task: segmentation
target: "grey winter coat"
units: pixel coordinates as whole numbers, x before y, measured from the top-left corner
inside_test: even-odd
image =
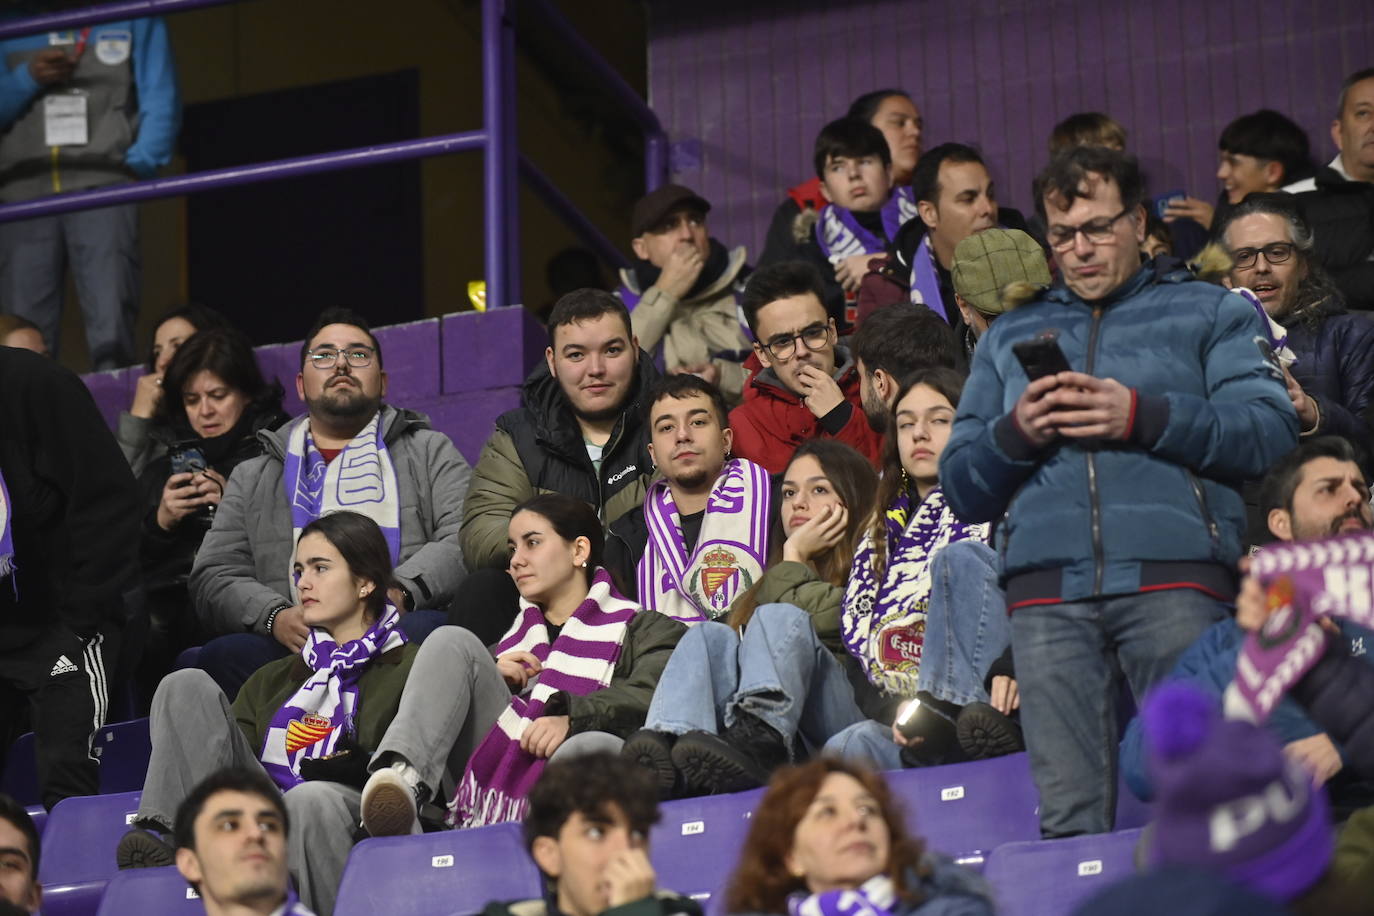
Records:
[[[208,631],[219,634],[253,631],[266,634],[265,622],[271,610],[290,600],[289,570],[292,553],[293,524],[283,488],[284,459],[292,422],[276,430],[257,433],[267,454],[242,463],[233,472],[211,528],[201,544],[188,585],[197,614]],[[412,411],[383,406],[382,413],[383,436],[396,472],[401,504],[401,546],[396,578],[413,596],[416,608],[445,609],[466,573],[458,536],[471,469],[447,436],[430,428],[426,416]]]

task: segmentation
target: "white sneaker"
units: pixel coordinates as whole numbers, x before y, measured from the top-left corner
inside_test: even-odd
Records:
[[[421,832],[418,817],[419,774],[411,764],[398,760],[390,766],[373,773],[364,787],[360,802],[362,825],[372,837],[409,835]]]

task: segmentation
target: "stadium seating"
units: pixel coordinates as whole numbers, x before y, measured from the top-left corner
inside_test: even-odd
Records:
[[[372,916],[379,913],[415,916],[460,916],[479,913],[489,901],[538,897],[541,893],[541,878],[523,843],[521,825],[512,823],[460,831],[447,831],[416,836],[366,839],[352,849],[340,887],[334,916]]]
[[[1099,890],[1134,872],[1133,855],[1142,831],[1137,829],[1110,834],[1004,844],[993,850],[987,858],[983,873],[998,893],[998,913],[1002,916],[1065,916],[1079,903]]]
[[[931,848],[958,858],[983,854],[1004,843],[1036,839],[1040,837],[1037,813],[1038,797],[1030,776],[1027,755],[1023,753],[993,759],[934,767],[885,772],[889,786],[904,804],[909,829],[925,838]]]
[[[100,786],[102,794],[136,791],[142,788],[150,754],[150,744],[148,718],[108,724],[97,734],[93,750],[100,761]],[[31,732],[20,736],[10,748],[0,789],[24,805],[35,805],[41,802],[37,776],[34,746],[34,736]]]
[[[190,887],[175,867],[136,869],[119,872],[108,882],[96,916],[128,916],[133,913],[142,916],[179,916],[183,914],[204,914],[204,908],[198,895]]]
[[[685,799],[664,803],[661,807],[662,818],[651,833],[651,858],[661,886],[695,899],[712,912],[719,912],[720,893],[734,866],[750,827],[752,815],[763,794],[762,788],[738,794]]]
[[[129,793],[69,798],[57,804],[51,812],[43,838],[39,878],[44,886],[43,913],[47,916],[90,916],[96,912],[105,885],[116,873],[115,848],[136,814],[142,792]]]

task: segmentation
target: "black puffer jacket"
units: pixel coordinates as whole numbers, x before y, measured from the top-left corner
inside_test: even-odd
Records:
[[[1367,448],[1374,442],[1374,433],[1364,418],[1365,412],[1374,406],[1374,319],[1367,315],[1348,312],[1343,305],[1333,299],[1327,299],[1281,322],[1288,330],[1289,347],[1297,358],[1290,371],[1306,393],[1317,401],[1321,417],[1319,433],[1338,434]]]
[[[1374,183],[1347,180],[1331,167],[1322,167],[1317,173],[1315,190],[1297,194],[1297,200],[1314,232],[1317,260],[1333,275],[1347,305],[1353,309],[1374,310],[1374,249]]]
[[[523,386],[522,407],[500,415],[474,469],[464,508],[460,542],[469,569],[505,568],[508,561],[507,530],[512,508],[542,492],[556,492],[582,499],[596,507],[605,526],[642,503],[654,465],[648,453],[644,398],[660,376],[650,357],[641,351],[633,390],[605,448],[599,477],[588,455],[581,431],[559,384],[542,362]]]

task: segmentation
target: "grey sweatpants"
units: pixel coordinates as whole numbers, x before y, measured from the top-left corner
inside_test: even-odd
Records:
[[[70,266],[83,315],[92,368],[98,371],[130,365],[135,362],[134,332],[140,299],[140,256],[137,206],[131,204],[0,224],[0,311],[27,318],[39,327],[54,357],[58,355],[66,267]]]

